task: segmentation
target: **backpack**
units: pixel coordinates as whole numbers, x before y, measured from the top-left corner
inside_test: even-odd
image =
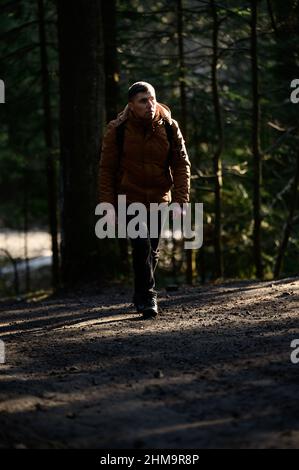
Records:
[[[173,129],[171,124],[165,119],[163,119],[163,124],[165,127],[166,132],[168,141],[169,143],[169,150],[167,158],[166,167],[166,171],[170,167],[173,153]],[[116,138],[118,150],[119,162],[120,162],[123,153],[124,139],[125,129],[125,125],[125,121],[119,125],[116,129]]]

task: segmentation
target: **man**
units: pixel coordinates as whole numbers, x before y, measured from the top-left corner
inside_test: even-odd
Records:
[[[177,122],[171,118],[171,114],[168,107],[156,101],[156,94],[153,86],[145,82],[136,82],[129,88],[127,105],[117,118],[109,123],[103,142],[99,176],[99,186],[100,202],[109,202],[116,208],[118,194],[122,194],[126,196],[127,203],[138,202],[144,204],[149,215],[150,203],[165,203],[176,202],[180,204],[189,202],[190,184],[190,163],[185,146],[184,141]],[[159,255],[158,247],[163,221],[160,221],[158,237],[150,237],[149,232],[147,238],[131,238],[134,275],[134,292],[133,301],[138,312],[142,313],[144,318],[154,318],[158,312],[157,298],[154,275]],[[111,223],[116,222],[114,211],[108,214]],[[182,208],[177,210],[173,217],[181,217]]]

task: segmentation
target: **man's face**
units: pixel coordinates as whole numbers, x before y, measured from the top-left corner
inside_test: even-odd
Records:
[[[153,120],[156,112],[156,97],[154,91],[149,91],[147,92],[141,92],[135,95],[129,103],[129,107],[136,117],[147,120]]]

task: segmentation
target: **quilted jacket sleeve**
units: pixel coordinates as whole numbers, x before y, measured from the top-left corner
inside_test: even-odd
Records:
[[[172,202],[176,202],[181,204],[185,202],[189,202],[190,192],[190,182],[191,166],[190,162],[185,145],[185,142],[177,122],[178,121],[172,120],[173,138],[173,157],[170,165],[172,173],[173,179],[172,198]]]

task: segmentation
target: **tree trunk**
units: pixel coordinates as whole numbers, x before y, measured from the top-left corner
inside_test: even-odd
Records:
[[[296,161],[296,166],[294,179],[293,186],[292,195],[290,203],[289,214],[283,230],[283,235],[275,265],[274,272],[274,278],[278,278],[280,274],[283,258],[285,254],[287,247],[292,228],[293,219],[297,206],[298,201],[299,181],[299,152]]]
[[[183,0],[177,0],[177,25],[178,41],[179,63],[179,77],[180,99],[181,115],[180,126],[182,133],[186,140],[186,134],[187,110],[186,87],[185,78],[186,72],[185,68],[184,53],[183,28],[184,27],[183,22]]]
[[[213,20],[213,35],[212,40],[213,46],[212,69],[212,81],[213,101],[218,138],[217,147],[213,159],[213,170],[215,178],[215,185],[214,189],[215,193],[215,214],[214,237],[215,266],[214,271],[215,278],[221,278],[223,275],[223,262],[221,238],[222,225],[221,222],[221,197],[222,175],[222,166],[221,157],[223,149],[223,125],[220,104],[218,86],[217,68],[218,60],[218,45],[219,21],[217,11],[214,0],[210,0]]]
[[[105,98],[106,120],[108,122],[115,118],[118,112],[119,98],[119,68],[117,56],[117,52],[116,37],[117,33],[116,22],[116,0],[102,1],[103,27],[104,55],[105,71]]]
[[[104,49],[105,65],[105,101],[106,121],[108,122],[116,118],[119,107],[119,68],[116,41],[117,32],[116,17],[116,0],[102,1]],[[129,260],[129,246],[127,238],[118,238],[117,243],[119,248],[120,262],[120,273],[127,277],[129,274],[130,267]],[[115,247],[114,240],[110,240],[111,246]]]
[[[78,282],[96,279],[100,273],[98,250],[99,243],[95,235],[95,212],[97,189],[97,177],[100,152],[100,140],[103,126],[104,94],[104,80],[103,65],[104,59],[102,33],[101,0],[90,0],[87,5],[84,0],[76,0],[70,4],[62,0],[58,0],[58,20],[60,75],[60,124],[61,146],[62,190],[62,242],[61,246],[62,264],[62,278],[65,286]]]
[[[252,74],[252,98],[253,102],[252,115],[252,143],[253,165],[253,206],[254,228],[253,232],[254,256],[256,275],[259,279],[263,279],[263,273],[261,249],[261,195],[260,191],[262,179],[261,154],[260,149],[260,105],[259,86],[258,67],[257,44],[257,16],[258,18],[257,6],[258,0],[253,0],[251,8],[251,52]]]
[[[44,0],[38,0],[38,12],[39,34],[42,84],[42,89],[44,120],[43,126],[44,132],[44,136],[47,149],[46,169],[47,179],[48,201],[49,225],[51,235],[52,249],[52,285],[55,290],[59,285],[59,261],[58,236],[57,200],[57,185],[56,164],[53,149],[53,143],[52,120],[50,100],[50,89],[48,65],[48,57],[46,43],[46,37],[44,11]]]
[[[183,0],[177,0],[177,25],[178,41],[179,63],[179,77],[180,99],[181,114],[180,127],[185,140],[187,140],[187,108],[186,85],[186,73],[184,55],[184,44],[183,35],[184,31],[183,16]],[[196,251],[189,249],[186,252],[186,283],[192,285],[194,278],[196,275]]]
[[[23,191],[23,203],[24,225],[24,249],[25,271],[25,292],[30,292],[31,286],[31,282],[30,269],[28,253],[28,239],[29,219],[29,215],[28,192],[28,168],[27,163],[25,166],[23,184],[24,184]]]

